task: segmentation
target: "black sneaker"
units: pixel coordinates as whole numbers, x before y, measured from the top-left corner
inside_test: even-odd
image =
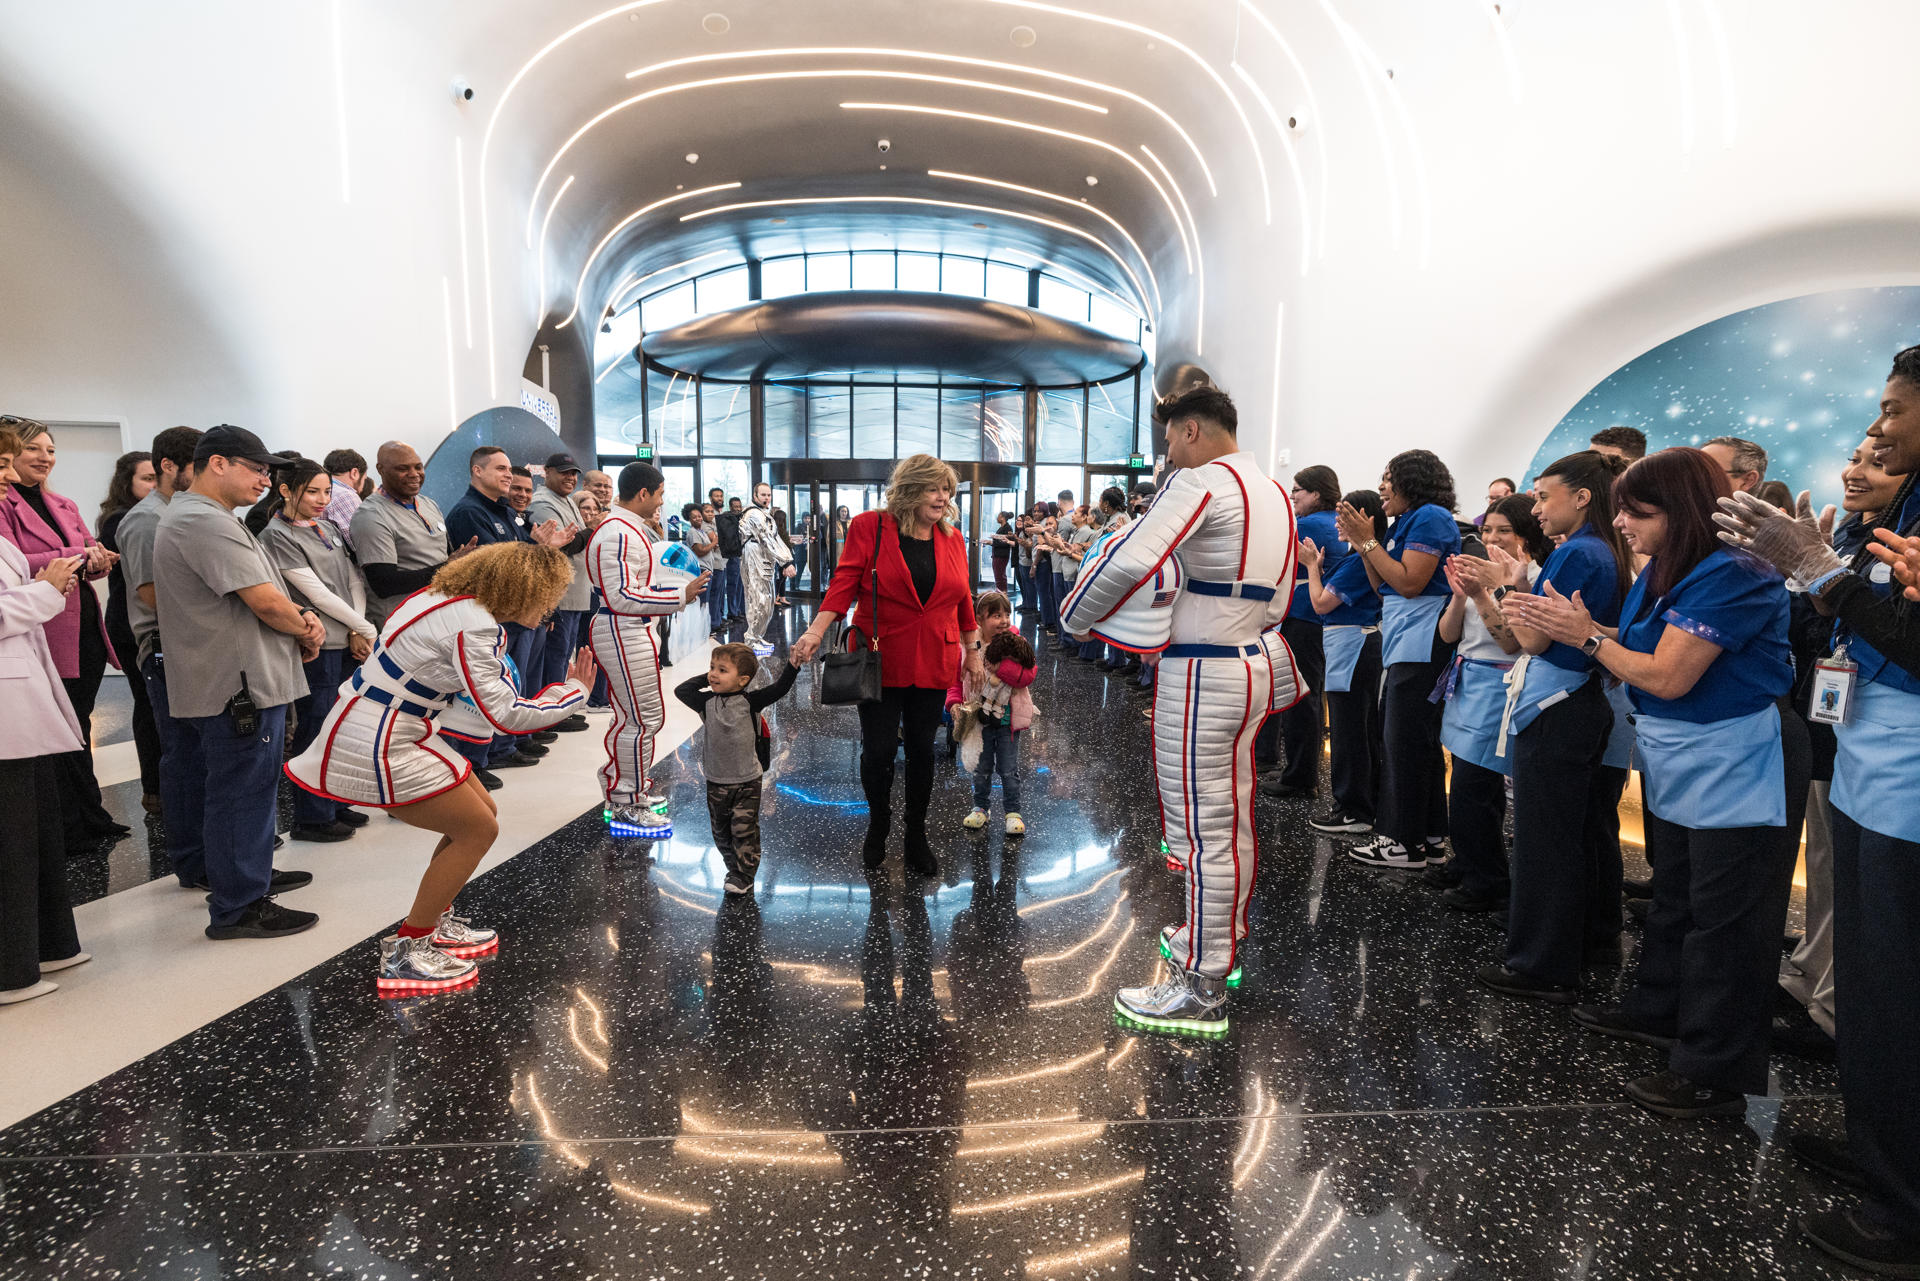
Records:
[[[522,768],[539,764],[540,756],[529,752],[523,748],[500,759],[488,762],[490,769],[497,770],[505,768]],[[534,745],[542,755],[546,749]]]
[[[886,860],[888,841],[888,832],[885,826],[877,829],[870,825],[863,844],[862,855],[863,866],[869,870],[879,869]]]
[[[906,836],[904,861],[907,870],[914,875],[936,879],[940,873],[936,857],[924,833],[910,833]]]
[[[536,744],[547,745],[557,740],[558,734],[554,729],[532,731],[524,737]],[[522,747],[524,751],[524,741]]]
[[[312,883],[313,877],[310,872],[294,869],[274,869],[270,878],[269,895],[293,891],[304,887]],[[183,883],[183,888],[210,893],[211,885],[204,880],[191,883]]]
[[[1372,821],[1358,818],[1341,810],[1335,810],[1325,816],[1309,818],[1309,825],[1320,832],[1343,834],[1364,834],[1373,832]]]
[[[1805,1164],[1843,1185],[1863,1190],[1868,1185],[1864,1172],[1851,1155],[1845,1143],[1805,1132],[1793,1132],[1788,1136],[1787,1146],[1794,1156]]]
[[[1695,1119],[1712,1115],[1742,1115],[1746,1109],[1746,1097],[1741,1093],[1698,1084],[1672,1071],[1663,1071],[1628,1082],[1624,1090],[1636,1103],[1658,1114],[1679,1119]]]
[[[575,714],[551,727],[555,733],[567,733],[584,731],[589,728],[589,722],[583,714]]]
[[[1441,902],[1450,910],[1468,913],[1504,911],[1508,905],[1508,897],[1504,895],[1483,894],[1459,885],[1441,895]]]
[[[363,812],[344,807],[336,814],[336,822],[356,829],[364,827],[370,822],[370,817]]]
[[[1450,890],[1460,885],[1463,877],[1459,869],[1440,852],[1428,847],[1427,852],[1427,865],[1421,879],[1421,884],[1436,890]]]
[[[1664,1034],[1632,1019],[1621,1006],[1614,1005],[1581,1004],[1573,1007],[1572,1018],[1585,1029],[1594,1033],[1634,1041],[1670,1051],[1676,1041],[1675,1036]]]
[[[209,925],[205,932],[208,938],[218,940],[249,938],[274,938],[301,932],[317,924],[318,914],[282,908],[269,897],[264,897],[245,907],[239,920],[229,925]]]
[[[1425,847],[1418,847],[1411,849],[1384,835],[1377,835],[1371,840],[1347,850],[1350,857],[1369,866],[1400,869],[1415,869],[1424,867],[1426,862]]]
[[[1836,1258],[1878,1275],[1900,1278],[1920,1278],[1920,1238],[1900,1238],[1875,1225],[1865,1222],[1858,1209],[1802,1215],[1799,1224],[1801,1230],[1816,1246]]]
[[[1837,1042],[1803,1011],[1799,1011],[1796,1016],[1777,1016],[1772,1020],[1770,1032],[1771,1048],[1775,1051],[1813,1060],[1831,1062],[1837,1058]]]
[[[551,749],[540,742],[531,739],[519,742],[516,746],[516,754],[537,759],[545,757]]]
[[[485,768],[474,767],[472,771],[473,776],[478,778],[485,790],[490,791],[499,791],[503,786],[503,780]]]
[[[322,843],[333,843],[351,839],[355,833],[355,828],[343,822],[337,821],[322,825],[296,825],[290,833],[294,840]]]
[[[1558,1004],[1574,1004],[1579,999],[1576,988],[1551,984],[1510,968],[1503,964],[1483,966],[1475,975],[1478,982],[1503,995],[1524,999],[1535,999]]]
[[[1288,783],[1276,776],[1268,779],[1263,779],[1258,785],[1258,789],[1262,794],[1279,799],[1311,798],[1316,794],[1313,788],[1301,788]]]

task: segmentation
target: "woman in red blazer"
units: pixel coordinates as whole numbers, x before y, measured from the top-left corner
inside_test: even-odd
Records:
[[[886,510],[863,513],[852,520],[823,604],[807,631],[791,646],[790,660],[801,664],[814,658],[831,624],[857,605],[856,628],[864,634],[877,629],[883,672],[884,698],[860,709],[862,736],[861,778],[870,812],[862,859],[870,870],[884,862],[891,823],[891,794],[897,743],[906,743],[905,864],[912,872],[933,877],[939,870],[925,829],[935,772],[934,742],[947,694],[962,661],[979,678],[984,671],[972,601],[972,562],[965,538],[952,525],[956,473],[937,457],[922,453],[899,462],[889,479]],[[878,619],[869,617],[877,575]]]
[[[103,806],[90,752],[89,721],[107,663],[118,664],[107,638],[99,599],[90,588],[69,593],[63,611],[43,625],[48,645],[88,747],[61,755],[54,761],[69,852],[93,848],[100,840],[125,837],[130,829],[114,821]],[[30,419],[14,419],[6,424],[23,442],[14,463],[18,480],[0,507],[0,534],[22,551],[32,573],[57,560],[84,555],[83,574],[88,580],[105,576],[117,559],[91,533],[73,500],[50,491],[46,484],[55,462],[54,439],[44,424]]]

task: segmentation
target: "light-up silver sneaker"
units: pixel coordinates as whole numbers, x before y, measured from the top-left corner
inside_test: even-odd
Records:
[[[609,830],[614,836],[664,839],[673,833],[670,819],[643,804],[624,803],[614,805],[608,818]]]
[[[440,917],[432,937],[433,946],[448,956],[456,958],[470,958],[496,953],[499,947],[497,931],[473,927],[467,919],[448,911]]]
[[[429,937],[403,939],[394,934],[381,940],[381,964],[376,986],[381,997],[400,997],[433,994],[465,988],[477,981],[478,969],[472,961],[449,956],[437,948]]]
[[[1179,927],[1175,925],[1165,926],[1159,937],[1159,948],[1162,956],[1172,964],[1179,965],[1174,955],[1173,938]],[[1224,982],[1228,988],[1237,988],[1241,986],[1243,975],[1243,966],[1237,962]]]
[[[1114,996],[1114,1017],[1120,1025],[1141,1031],[1213,1039],[1224,1037],[1229,1027],[1225,982],[1206,979],[1198,975],[1177,971],[1168,980],[1151,986],[1120,989]]]

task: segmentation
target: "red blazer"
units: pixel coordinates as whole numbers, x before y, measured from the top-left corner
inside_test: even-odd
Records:
[[[870,573],[878,562],[878,629],[884,684],[889,687],[911,686],[946,691],[960,666],[960,634],[978,629],[973,607],[971,564],[965,537],[956,531],[935,530],[937,583],[923,606],[899,546],[899,525],[884,512],[870,510],[851,519],[842,553],[821,609],[844,616],[857,604],[864,615],[871,607]]]
[[[43,486],[41,491],[58,528],[51,528],[17,492],[10,493],[0,508],[0,534],[24,553],[31,573],[36,573],[54,560],[81,554],[98,540],[89,532],[76,504],[66,496],[50,492]],[[43,625],[46,638],[60,677],[68,679],[79,677],[81,602],[77,592],[67,595],[63,610]],[[107,662],[116,668],[121,666],[110,641],[106,645]],[[104,638],[105,605],[97,612]]]

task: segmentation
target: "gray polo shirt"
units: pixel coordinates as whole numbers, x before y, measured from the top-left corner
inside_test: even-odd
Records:
[[[264,709],[289,703],[308,692],[296,637],[276,632],[260,620],[237,594],[238,590],[268,583],[284,591],[284,582],[238,516],[210,498],[190,492],[175,496],[167,506],[156,533],[153,566],[170,713],[179,718],[219,715],[240,688],[243,672],[254,703]]]
[[[550,519],[557,521],[562,529],[572,526],[584,529],[584,523],[579,510],[569,497],[564,497],[543,486],[535,491],[526,515],[531,525],[536,526]],[[567,611],[586,611],[590,605],[590,584],[587,580],[584,550],[568,558],[573,570],[572,580],[557,609]]]
[[[261,532],[259,542],[272,564],[282,571],[312,569],[323,587],[345,601],[352,601],[359,570],[339,529],[323,516],[311,525],[298,525],[276,514]],[[322,611],[316,610],[327,631],[323,649],[338,650],[347,648],[349,632],[345,624]],[[288,584],[289,593],[300,605],[312,605],[297,588]]]
[[[445,519],[437,505],[423,494],[418,496],[413,507],[400,505],[380,489],[362,503],[353,516],[350,533],[353,548],[361,565],[392,564],[403,571],[434,568],[446,562],[449,554]],[[404,595],[369,599],[368,620],[379,626]]]
[[[116,536],[121,558],[120,565],[127,591],[127,604],[130,627],[138,645],[138,661],[143,665],[159,647],[157,614],[141,600],[138,588],[153,582],[153,548],[158,525],[167,505],[157,486],[122,517]]]

